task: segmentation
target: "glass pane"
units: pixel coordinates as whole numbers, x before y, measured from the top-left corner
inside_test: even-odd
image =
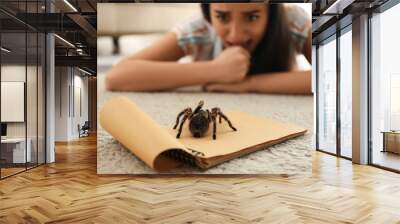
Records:
[[[31,20],[39,19],[33,14],[45,12],[45,0],[38,1],[0,1],[0,7],[11,13],[22,20],[18,20],[0,11],[0,20],[1,59],[0,63],[1,67],[1,101],[2,141],[0,145],[0,158],[1,178],[7,176],[34,166],[45,161],[45,77],[44,73],[45,57],[45,35],[34,30],[21,21],[26,19]]]
[[[400,38],[400,34],[397,29],[393,29],[400,20],[400,4],[399,4],[380,14],[374,15],[371,20],[372,32],[372,87],[372,151],[372,163],[393,169],[400,170],[400,107],[399,103],[400,87],[400,64],[398,60],[398,52],[400,52],[400,45],[397,43]]]
[[[313,104],[314,111],[317,111],[316,93],[316,89],[317,71],[316,72],[317,64],[317,60],[316,62],[317,56],[317,49],[315,45],[312,45],[312,90],[314,97],[314,106]],[[317,120],[316,122],[317,114],[315,113],[313,113],[314,118],[313,135],[312,142],[313,148],[317,148],[316,144],[317,128]]]
[[[26,131],[25,108],[26,74],[26,36],[25,32],[3,32],[1,35],[1,45],[5,50],[1,50],[1,119],[2,127],[1,154],[2,178],[16,173],[25,170],[26,161],[30,159],[30,151],[26,149]]]
[[[38,61],[39,59],[38,68],[38,164],[42,164],[45,163],[45,68],[45,56],[46,58],[45,49],[45,35],[39,32],[38,39],[39,37],[38,46]]]
[[[325,151],[332,153],[336,153],[336,41],[334,36],[332,40],[318,47],[318,53],[318,109],[319,107],[318,116],[318,149]]]
[[[38,77],[37,76],[38,70],[37,66],[38,60],[37,52],[38,54],[37,44],[38,39],[36,31],[27,33],[28,43],[28,51],[27,75],[27,93],[26,97],[27,105],[27,135],[28,149],[31,153],[29,155],[30,157],[27,164],[28,168],[32,167],[37,165],[37,159],[38,155],[37,152],[38,148],[37,137],[38,128],[37,111],[37,97],[38,99],[37,92],[38,94],[37,81]]]
[[[28,29],[27,32],[27,84],[27,109],[27,139],[28,147],[27,149],[31,151],[30,156],[28,160],[27,167],[29,168],[37,166],[38,154],[38,143],[37,139],[38,125],[38,106],[37,108],[38,100],[38,89],[37,85],[38,75],[38,66],[37,68],[38,60],[38,35],[36,30],[32,30]],[[28,16],[28,20],[37,20],[38,17],[34,16],[32,17],[33,14],[38,12],[38,6],[37,1],[27,2],[27,7],[26,11]],[[33,24],[37,23],[37,21],[31,21]]]
[[[341,131],[341,155],[351,158],[352,156],[352,34],[351,30],[340,36],[340,67],[341,71],[340,75],[340,109]]]

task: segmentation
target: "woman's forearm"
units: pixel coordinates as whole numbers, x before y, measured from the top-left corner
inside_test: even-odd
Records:
[[[106,78],[106,86],[108,90],[131,91],[150,91],[171,89],[191,85],[201,85],[216,79],[215,78],[215,69],[211,63],[206,61],[204,62],[184,63],[139,60],[124,60],[110,70]]]
[[[253,76],[249,77],[246,84],[248,92],[274,93],[281,94],[311,94],[312,92],[311,88],[312,84],[312,80],[311,71],[293,71],[289,72],[282,72],[269,74],[265,74]]]

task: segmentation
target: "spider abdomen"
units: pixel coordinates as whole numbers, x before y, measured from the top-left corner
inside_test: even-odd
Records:
[[[218,107],[215,107],[210,110],[205,110],[201,109],[204,104],[204,101],[200,101],[197,107],[193,110],[189,107],[180,112],[176,118],[176,122],[173,129],[176,129],[179,124],[179,129],[176,138],[180,138],[182,131],[183,124],[188,120],[189,122],[189,129],[193,137],[199,138],[204,136],[207,132],[209,128],[210,123],[213,123],[212,138],[216,141],[216,130],[217,118],[219,118],[219,123],[221,123],[221,119],[225,120],[233,131],[237,131],[237,129],[233,126],[231,122]],[[182,120],[180,121],[181,116],[184,116]]]
[[[191,119],[189,123],[189,129],[193,136],[194,137],[199,138],[205,135],[209,128],[209,121],[207,117],[207,113],[202,111],[202,112],[195,114]]]

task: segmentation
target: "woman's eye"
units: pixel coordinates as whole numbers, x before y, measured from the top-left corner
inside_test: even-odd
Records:
[[[216,15],[217,19],[222,22],[224,23],[228,22],[228,16],[223,14],[220,14]]]
[[[260,17],[257,15],[249,15],[247,19],[249,20],[247,21],[255,21]]]

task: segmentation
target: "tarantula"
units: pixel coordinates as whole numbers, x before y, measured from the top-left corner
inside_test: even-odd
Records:
[[[205,110],[201,109],[204,104],[204,101],[200,101],[198,105],[194,110],[194,111],[189,107],[180,112],[177,117],[175,126],[172,129],[176,129],[179,123],[181,117],[183,114],[183,119],[181,120],[178,133],[176,138],[180,138],[181,133],[183,125],[188,118],[189,120],[189,129],[194,137],[199,138],[203,136],[208,131],[210,122],[213,122],[213,139],[216,140],[216,120],[219,115],[219,123],[221,123],[221,118],[223,118],[229,125],[232,130],[237,131],[237,129],[233,126],[231,122],[222,112],[219,107],[212,108],[210,113],[209,109]]]

